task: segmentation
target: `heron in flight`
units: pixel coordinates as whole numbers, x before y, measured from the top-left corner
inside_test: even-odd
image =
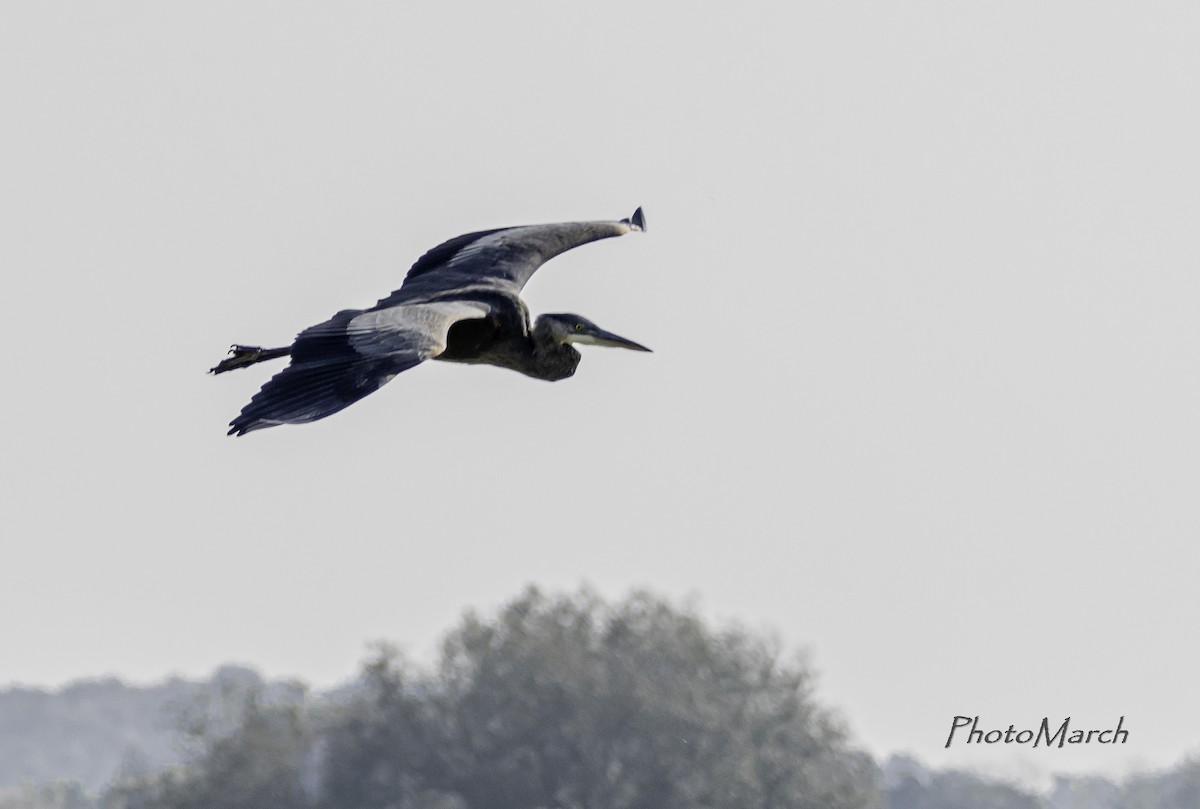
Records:
[[[573,344],[609,346],[649,352],[646,347],[605,330],[575,314],[542,314],[533,325],[520,293],[534,272],[549,259],[585,243],[647,229],[640,207],[629,219],[522,226],[470,233],[453,238],[425,253],[409,270],[401,287],[366,310],[342,310],[326,321],[303,330],[289,347],[273,348],[233,345],[227,357],[210,371],[215,374],[290,355],[290,365],[270,379],[230,424],[230,436],[283,424],[310,423],[335,413],[372,393],[399,374],[428,359],[499,366],[551,382],[572,376],[582,358]]]

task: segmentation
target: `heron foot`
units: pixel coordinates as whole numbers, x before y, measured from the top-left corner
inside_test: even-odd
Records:
[[[210,369],[208,373],[217,374],[254,364],[262,358],[263,351],[262,347],[234,344],[230,348],[228,357],[224,359],[217,365]]]

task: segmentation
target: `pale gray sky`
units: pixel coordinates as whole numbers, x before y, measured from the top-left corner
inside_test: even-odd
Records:
[[[812,650],[824,699],[844,711],[857,738],[875,753],[912,750],[934,764],[1103,771],[1170,763],[1198,748],[1200,463],[1200,238],[1200,6],[1177,3],[796,3],[733,7],[696,3],[5,3],[0,13],[0,253],[5,295],[0,601],[0,683],[52,684],[111,672],[140,682],[235,661],[329,685],[353,674],[369,640],[391,638],[423,658],[466,606],[494,608],[529,583],[621,595],[635,586],[699,601],[706,615],[776,630],[788,645]],[[367,305],[396,286],[419,253],[454,234],[502,225],[624,216],[644,204],[651,232],[588,246],[554,261],[526,289],[533,311],[577,311],[656,350],[652,355],[587,348],[577,377],[554,386],[495,369],[427,364],[328,421],[227,439],[224,427],[271,371],[205,376],[232,341],[276,345],[341,308]],[[1069,715],[1090,728],[1127,716],[1128,746],[1029,751],[941,746],[955,713],[1002,727]]]

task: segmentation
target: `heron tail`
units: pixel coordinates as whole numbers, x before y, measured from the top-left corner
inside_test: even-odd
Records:
[[[260,347],[239,345],[235,344],[230,348],[229,355],[217,365],[210,369],[210,373],[217,374],[252,365],[256,363],[291,355],[291,347],[285,347],[266,349]]]

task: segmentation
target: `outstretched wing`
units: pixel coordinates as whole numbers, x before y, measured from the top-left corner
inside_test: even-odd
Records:
[[[379,301],[375,308],[385,308],[412,301],[447,300],[471,296],[485,298],[499,293],[514,299],[538,268],[553,257],[586,243],[645,229],[644,215],[639,207],[630,218],[618,221],[575,222],[514,227],[471,233],[456,237],[428,251],[410,269],[402,287]]]
[[[371,311],[343,310],[327,321],[301,332],[291,349],[291,364],[268,381],[231,423],[229,433],[238,435],[281,424],[305,423],[318,420],[341,410],[383,386],[397,374],[445,351],[448,328],[458,321],[486,317],[491,310],[485,305],[460,300],[398,306]]]

